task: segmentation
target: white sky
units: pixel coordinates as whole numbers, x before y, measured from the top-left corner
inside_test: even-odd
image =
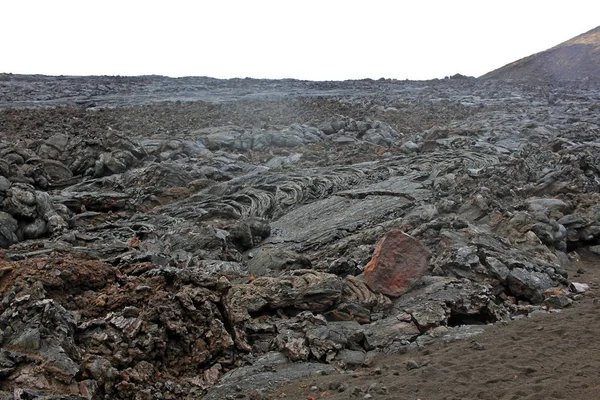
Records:
[[[194,1],[80,0],[0,0],[0,72],[57,75],[144,75],[238,77],[334,80],[369,78],[426,79],[439,78],[456,73],[478,76],[518,59],[553,46],[600,25],[600,1],[596,0],[517,0],[490,1],[482,0],[422,0],[404,1],[366,0],[362,1],[314,0],[198,0]]]

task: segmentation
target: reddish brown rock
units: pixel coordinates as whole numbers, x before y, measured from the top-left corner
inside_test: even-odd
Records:
[[[396,297],[400,296],[409,290],[413,285],[426,271],[428,263],[429,252],[419,241],[398,230],[394,230],[387,233],[378,243],[371,260],[365,268],[365,283],[374,292]]]

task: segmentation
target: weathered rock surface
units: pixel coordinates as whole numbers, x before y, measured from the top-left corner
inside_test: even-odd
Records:
[[[419,241],[400,231],[390,231],[380,240],[375,249],[371,261],[366,265],[364,273],[365,277],[365,282],[374,292],[396,297],[400,296],[411,289],[414,285],[425,273],[428,266],[428,251]]]

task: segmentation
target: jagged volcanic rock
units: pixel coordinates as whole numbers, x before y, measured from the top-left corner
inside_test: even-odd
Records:
[[[600,89],[593,83],[547,86],[489,80],[458,79],[424,82],[376,81],[321,82],[104,77],[40,77],[3,75],[0,83],[0,248],[0,397],[152,399],[234,398],[241,394],[260,398],[260,391],[276,382],[325,373],[371,360],[379,353],[399,353],[440,340],[455,340],[482,332],[481,326],[569,305],[578,293],[565,270],[569,251],[600,244],[600,182],[597,101]],[[419,273],[405,293],[387,293],[371,285],[374,272],[365,271],[380,239],[390,232],[404,232],[417,242]]]

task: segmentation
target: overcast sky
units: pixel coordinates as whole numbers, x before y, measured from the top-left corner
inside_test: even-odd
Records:
[[[518,59],[553,46],[600,25],[600,1],[584,0],[555,1],[519,0],[488,1],[482,0],[345,1],[331,0],[198,0],[194,1],[80,0],[0,0],[0,72],[57,75],[134,75],[157,74],[176,77],[193,75],[218,77],[291,78],[317,80],[336,80],[368,78],[425,79],[439,78],[456,73],[478,76]]]

